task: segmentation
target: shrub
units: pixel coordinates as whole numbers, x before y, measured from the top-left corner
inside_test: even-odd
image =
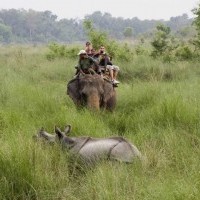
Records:
[[[189,60],[193,58],[193,53],[191,49],[190,50],[189,46],[184,45],[178,48],[177,49],[175,53],[175,56],[180,60]]]
[[[135,48],[135,51],[137,55],[142,55],[146,54],[146,50],[143,46],[139,45],[138,44]]]
[[[65,45],[60,45],[56,43],[52,43],[48,45],[49,50],[50,50],[46,56],[46,57],[48,60],[52,60],[56,58],[61,58],[65,57],[74,58],[77,56],[77,51],[78,53],[79,49],[78,47],[68,47]]]

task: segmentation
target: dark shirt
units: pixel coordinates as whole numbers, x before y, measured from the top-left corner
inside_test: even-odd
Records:
[[[101,54],[99,60],[99,65],[105,67],[108,65],[112,65],[112,63],[107,55],[102,56]]]
[[[86,70],[92,67],[92,65],[98,66],[96,65],[98,65],[97,61],[93,58],[89,56],[88,57],[83,59],[79,59],[78,65],[78,69],[85,70]]]

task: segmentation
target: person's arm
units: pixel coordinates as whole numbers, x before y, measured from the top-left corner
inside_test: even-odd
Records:
[[[107,56],[107,65],[113,65],[111,61],[109,56]]]
[[[91,63],[95,65],[97,68],[97,73],[100,74],[101,74],[101,68],[98,62],[98,61],[91,57],[87,57],[90,59]]]
[[[76,69],[81,70],[80,60],[79,62],[78,60],[78,63],[75,67]]]
[[[107,55],[105,58],[105,64],[104,65],[105,67],[111,63],[109,63],[110,61],[108,56]]]
[[[89,61],[96,66],[98,66],[98,64],[97,60],[89,56],[87,57],[91,60]]]
[[[80,61],[79,61],[77,65],[76,65],[78,73],[84,73],[82,69],[82,67]]]

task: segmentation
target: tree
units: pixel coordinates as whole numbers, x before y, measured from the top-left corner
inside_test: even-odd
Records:
[[[171,31],[170,28],[162,24],[160,24],[155,28],[157,29],[155,35],[155,36],[152,42],[151,43],[153,47],[153,49],[152,56],[155,57],[163,55],[164,53],[167,49],[169,43],[170,31]]]
[[[108,37],[106,33],[101,31],[97,31],[93,26],[92,22],[89,20],[85,20],[84,23],[84,27],[87,33],[89,39],[92,43],[94,48],[97,49],[102,45],[107,44],[108,44]]]
[[[123,33],[126,38],[131,38],[133,35],[133,28],[131,27],[127,27],[125,28]]]
[[[11,28],[10,27],[3,24],[0,24],[0,42],[8,43],[11,42],[12,35]]]
[[[197,33],[196,37],[193,42],[194,45],[199,49],[200,49],[200,3],[198,7],[199,8],[196,8],[192,10],[193,12],[196,16],[194,19],[194,20],[193,24],[195,25]]]

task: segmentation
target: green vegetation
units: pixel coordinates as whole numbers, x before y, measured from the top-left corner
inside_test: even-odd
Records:
[[[38,12],[39,11],[21,9],[17,10],[15,9],[11,9],[7,10],[3,9],[4,10],[0,10],[0,44],[21,43],[29,43],[33,44],[54,42],[69,43],[73,43],[79,41],[85,41],[86,35],[83,28],[84,22],[88,20],[92,21],[95,27],[98,31],[102,31],[108,34],[113,38],[122,40],[134,36],[134,40],[142,35],[147,39],[151,37],[153,30],[158,23],[164,23],[165,25],[170,27],[174,34],[187,40],[194,35],[194,30],[191,26],[193,19],[188,18],[187,13],[180,16],[172,17],[168,21],[160,20],[141,20],[133,16],[133,19],[124,19],[120,17],[113,17],[108,13],[101,13],[99,10],[90,15],[86,15],[83,20],[71,19],[62,19],[58,20],[57,16],[50,11]]]
[[[192,11],[197,16],[194,20],[197,34],[194,38],[195,31],[191,24],[193,20],[185,14],[177,17],[173,17],[168,21],[164,21],[114,18],[110,14],[97,11],[91,15],[85,16],[85,20],[62,19],[58,21],[56,16],[49,11],[41,12],[10,9],[0,11],[0,44],[7,44],[12,42],[21,43],[48,43],[47,47],[37,45],[31,46],[21,46],[13,45],[0,47],[0,175],[0,199],[25,200],[47,200],[63,199],[72,200],[77,199],[84,200],[93,199],[108,200],[113,199],[120,200],[124,199],[151,200],[175,200],[179,199],[196,200],[200,199],[200,163],[199,159],[200,151],[200,112],[199,93],[200,87],[199,40],[200,30],[199,7]],[[59,44],[85,40],[86,37],[92,42],[94,48],[98,49],[101,44],[105,45],[108,54],[114,58],[114,63],[120,67],[119,79],[121,83],[117,89],[117,106],[115,111],[111,113],[106,111],[92,112],[86,109],[77,110],[72,101],[66,94],[66,84],[73,76],[75,69],[77,52],[82,48],[79,43],[71,45]],[[78,136],[105,137],[118,135],[126,137],[136,145],[143,155],[143,159],[130,165],[114,162],[103,162],[91,169],[82,169],[82,173],[77,173],[72,177],[68,170],[73,166],[67,153],[55,145],[48,145],[41,142],[36,142],[31,138],[42,126],[49,132],[53,132],[54,125],[63,127],[67,124],[71,124],[73,129],[71,135]],[[118,42],[114,39],[126,39],[126,43]],[[134,46],[130,40],[134,38]]]
[[[85,109],[77,110],[71,100],[66,94],[66,83],[73,77],[75,60],[66,56],[59,56],[52,60],[45,59],[50,49],[45,47],[13,46],[0,47],[0,164],[0,199],[24,200],[33,199],[44,200],[67,199],[71,200],[78,199],[84,200],[93,199],[113,199],[120,200],[124,199],[151,200],[159,199],[166,200],[188,199],[196,200],[200,199],[200,173],[199,169],[200,163],[199,159],[200,151],[200,107],[199,103],[200,77],[200,62],[190,59],[167,63],[154,59],[144,52],[133,54],[128,63],[119,58],[115,62],[121,69],[119,76],[121,83],[117,90],[117,96],[118,100],[116,109],[113,113],[105,112],[94,113]],[[66,153],[56,146],[52,146],[34,142],[32,137],[42,126],[49,132],[53,132],[54,125],[63,127],[67,124],[71,124],[73,129],[71,134],[77,136],[88,135],[94,137],[100,137],[118,135],[122,135],[134,143],[144,155],[143,161],[128,165],[120,163],[101,163],[95,168],[75,177],[70,177],[68,169],[70,165]]]

